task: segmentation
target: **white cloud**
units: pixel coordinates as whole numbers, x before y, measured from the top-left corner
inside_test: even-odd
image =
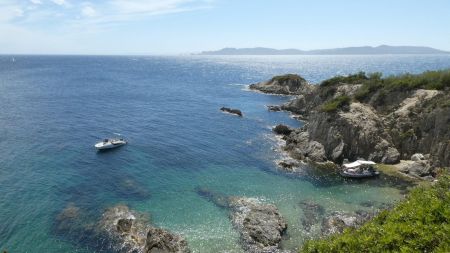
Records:
[[[81,11],[81,14],[86,17],[95,17],[97,14],[96,10],[91,6],[89,5],[85,6],[84,6]]]
[[[52,0],[52,2],[56,4],[61,6],[66,5],[68,5],[68,2],[65,0]]]
[[[31,3],[36,4],[42,4],[41,0],[30,0]]]

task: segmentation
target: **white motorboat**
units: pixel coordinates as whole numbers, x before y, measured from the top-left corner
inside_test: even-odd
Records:
[[[123,145],[127,144],[127,141],[122,138],[113,138],[111,139],[104,139],[103,141],[99,142],[94,145],[97,150],[103,150],[115,148],[119,147]]]
[[[340,173],[342,176],[352,178],[364,178],[378,176],[379,172],[375,170],[376,169],[372,166],[376,164],[376,163],[371,161],[357,160],[357,161],[350,163],[343,164],[343,167]]]

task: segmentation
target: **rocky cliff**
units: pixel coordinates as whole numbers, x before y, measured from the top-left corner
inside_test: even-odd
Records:
[[[309,84],[301,77],[290,75],[251,85],[250,88],[269,93],[275,93],[297,95],[294,99],[279,108],[297,114],[306,121],[303,128],[286,130],[281,133],[286,141],[285,149],[295,158],[306,161],[319,162],[331,161],[339,164],[345,159],[354,160],[358,158],[369,159],[379,163],[394,164],[405,159],[409,159],[416,153],[424,153],[433,167],[450,167],[450,70],[442,71],[426,72],[420,75],[406,75],[384,78],[379,74],[367,75],[363,73],[347,76],[338,76],[324,81],[318,85]]]

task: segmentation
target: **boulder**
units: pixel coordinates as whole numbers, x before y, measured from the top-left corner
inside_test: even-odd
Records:
[[[277,105],[267,105],[267,107],[269,111],[273,111],[276,112],[281,111],[281,107]]]
[[[121,252],[134,252],[157,253],[185,253],[190,252],[185,239],[178,235],[173,234],[166,230],[154,227],[149,224],[149,220],[147,216],[133,211],[124,205],[117,205],[106,210],[102,216],[102,218],[99,223],[99,229],[101,233],[106,234],[109,242],[108,245],[111,249],[121,248]]]
[[[148,231],[147,236],[145,248],[144,252],[147,253],[189,253],[190,251],[188,247],[187,241],[183,238],[181,236],[172,234],[165,230],[158,228],[150,227]]]
[[[430,176],[434,176],[434,169],[431,165],[429,160],[418,160],[420,161],[415,161],[403,162],[400,167],[400,172],[413,176],[417,177],[422,178]]]
[[[287,228],[287,224],[275,206],[270,204],[262,204],[258,199],[239,197],[229,197],[229,206],[231,209],[231,217],[233,224],[239,231],[244,248],[249,252],[277,252],[283,235]]]
[[[356,228],[360,226],[372,218],[373,218],[373,214],[363,211],[358,211],[354,213],[348,213],[336,211],[332,213],[327,217],[323,219],[322,226],[322,234],[326,236],[337,233],[342,233],[345,228],[350,227]]]
[[[399,162],[400,160],[400,154],[397,149],[393,147],[389,147],[385,152],[383,158],[382,156],[381,162],[387,164],[395,164]]]
[[[238,109],[234,109],[226,107],[221,107],[220,109],[221,111],[236,115],[241,117],[243,116],[242,112]]]
[[[292,129],[285,125],[281,124],[278,125],[272,129],[276,134],[281,135],[289,135],[292,131]]]
[[[226,196],[220,193],[216,193],[204,188],[197,188],[197,193],[201,196],[221,207],[226,208],[230,211],[230,217],[234,227],[239,232],[242,246],[247,252],[254,253],[269,253],[283,252],[278,247],[287,228],[287,223],[278,211],[277,207],[271,204],[265,204],[257,199],[253,198]]]

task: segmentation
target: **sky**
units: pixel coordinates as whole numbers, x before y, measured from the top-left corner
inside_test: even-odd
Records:
[[[200,52],[206,50],[216,50],[226,47],[267,47],[280,49],[293,48],[305,50],[353,46],[402,45],[427,46],[450,51],[450,0],[277,0],[102,0],[0,0],[0,54],[144,54],[184,54]]]

